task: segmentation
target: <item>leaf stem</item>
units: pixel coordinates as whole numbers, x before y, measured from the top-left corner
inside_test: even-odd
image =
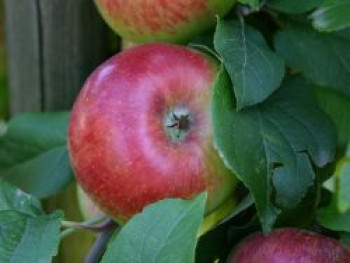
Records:
[[[78,222],[63,220],[61,222],[62,227],[65,228],[72,229],[70,228],[77,229],[87,229],[93,231],[99,232],[103,230],[104,229],[106,224],[109,224],[110,219],[106,218],[108,217],[105,217],[101,218],[90,220],[83,222]]]

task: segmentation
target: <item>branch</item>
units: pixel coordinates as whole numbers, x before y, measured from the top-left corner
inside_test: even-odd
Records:
[[[85,263],[98,263],[102,257],[104,253],[109,241],[117,228],[117,224],[114,221],[110,220],[108,225],[106,225],[104,230],[100,233],[97,239],[91,248],[89,253],[85,260]]]

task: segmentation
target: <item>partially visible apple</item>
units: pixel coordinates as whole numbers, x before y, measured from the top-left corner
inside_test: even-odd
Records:
[[[137,43],[162,42],[183,43],[215,25],[215,15],[223,16],[231,10],[236,0],[94,0],[100,12],[110,27],[124,38]]]
[[[260,234],[255,234],[247,238],[238,245],[232,252],[227,262],[230,263],[350,263],[350,250],[337,240],[318,234],[304,230],[289,228],[275,229],[267,236]]]
[[[91,200],[91,199],[78,184],[77,187],[77,196],[79,208],[84,220],[95,220],[105,217],[105,213],[101,210],[95,202]]]
[[[211,120],[211,102],[213,87],[219,68],[217,61],[211,57],[189,48],[166,44],[149,44],[129,49],[111,58],[97,69],[88,79],[74,104],[70,119],[68,144],[72,165],[79,183],[92,199],[107,213],[121,223],[125,222],[147,205],[166,198],[177,198],[190,199],[205,191],[209,192],[205,210],[211,221],[218,221],[217,215],[224,216],[223,211],[230,212],[226,204],[234,205],[233,194],[237,179],[225,166],[213,144],[213,132]],[[222,210],[213,217],[209,216],[219,209]]]

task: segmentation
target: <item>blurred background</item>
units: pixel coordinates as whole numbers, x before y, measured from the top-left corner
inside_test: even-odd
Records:
[[[5,40],[5,35],[4,14],[4,3],[2,0],[0,3],[0,133],[3,131],[4,127],[4,121],[8,116],[8,92],[6,82],[6,61]]]

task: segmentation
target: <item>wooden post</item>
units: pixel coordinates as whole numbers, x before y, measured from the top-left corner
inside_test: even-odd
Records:
[[[12,116],[20,112],[33,111],[50,111],[69,110],[76,95],[89,73],[108,56],[108,40],[107,27],[98,14],[92,0],[5,0],[6,34],[8,65],[8,80],[10,92],[10,112]],[[82,262],[91,244],[93,237],[90,233],[81,232],[66,238],[61,245],[58,257],[56,257],[55,262]],[[76,189],[74,183],[63,193],[44,202],[47,210],[62,209],[67,220],[81,220],[76,200]]]
[[[22,111],[40,111],[42,107],[41,102],[41,78],[40,74],[41,68],[41,58],[39,49],[40,45],[40,34],[38,24],[38,10],[36,1],[16,0],[18,1],[5,0],[6,38],[7,42],[8,64],[8,80],[11,93],[11,112],[16,113]]]
[[[25,111],[52,111],[69,109],[78,91],[81,87],[86,77],[106,56],[107,32],[105,24],[97,13],[92,0],[5,0],[5,4],[9,78],[10,96],[10,111],[12,115]]]

